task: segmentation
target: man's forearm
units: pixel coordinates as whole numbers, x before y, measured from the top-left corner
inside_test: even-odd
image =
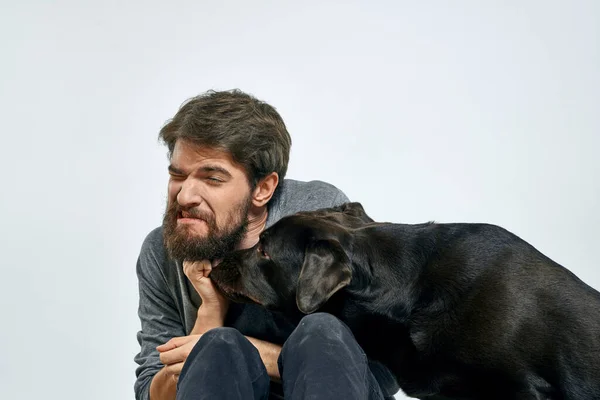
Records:
[[[176,387],[177,383],[175,379],[173,379],[172,375],[167,374],[164,366],[153,378],[150,385],[149,396],[150,400],[176,400]]]
[[[164,367],[154,376],[151,382],[150,389],[150,400],[176,400],[176,392],[177,382],[170,373],[169,375]],[[201,307],[198,312],[196,322],[190,334],[190,335],[201,334],[212,328],[222,326],[222,317],[217,313],[212,312]]]
[[[197,312],[196,320],[193,328],[190,334],[202,334],[211,329],[223,326],[225,317],[225,313],[221,309],[202,306],[201,305]]]
[[[277,362],[282,348],[281,346],[264,341],[254,338],[246,336],[249,341],[256,347],[259,352],[261,358],[269,376],[272,380],[276,381],[280,381],[280,375]]]

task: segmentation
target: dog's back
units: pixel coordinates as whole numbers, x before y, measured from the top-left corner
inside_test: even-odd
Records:
[[[369,224],[354,230],[356,238],[354,255],[361,254],[380,270],[375,273],[382,279],[374,285],[396,284],[395,289],[373,302],[371,313],[384,304],[396,302],[392,319],[407,326],[411,343],[425,372],[433,374],[425,380],[442,382],[456,371],[463,371],[475,392],[489,393],[491,387],[497,386],[496,392],[513,393],[520,384],[524,393],[534,393],[567,399],[600,398],[600,294],[564,268],[515,235],[498,226],[486,224],[405,224]],[[415,369],[414,359],[399,368]],[[443,365],[455,371],[441,371],[438,365]]]

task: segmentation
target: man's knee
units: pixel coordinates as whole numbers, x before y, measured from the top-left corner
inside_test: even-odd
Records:
[[[235,377],[231,390],[236,393],[238,387],[246,387],[242,392],[249,390],[254,391],[255,398],[266,398],[269,388],[269,378],[258,351],[246,337],[236,329],[228,327],[218,327],[210,330],[203,334],[190,353],[182,369],[178,383],[178,390],[183,384],[187,389],[187,393],[193,394],[194,399],[200,394],[196,391],[201,385],[206,398],[217,398],[210,393],[222,392],[218,386],[219,376],[224,377],[231,376]]]
[[[234,328],[228,327],[217,327],[209,330],[203,334],[199,341],[199,344],[206,344],[210,343],[211,346],[217,346],[221,345],[229,348],[240,345],[247,340],[239,331]]]
[[[247,358],[248,354],[256,351],[254,347],[245,336],[235,329],[230,327],[214,328],[204,333],[200,338],[188,356],[188,360],[194,359],[198,357],[202,358],[211,357],[218,357],[222,358],[226,355],[235,358]]]
[[[368,388],[364,380],[367,375],[368,362],[366,357],[347,325],[333,315],[326,313],[315,313],[304,317],[284,344],[278,360],[278,366],[283,378],[302,385],[319,381],[324,373],[340,382],[349,379],[354,382],[348,386],[354,388],[350,391],[363,394],[358,398],[367,398],[365,392]]]
[[[306,346],[320,345],[326,343],[342,343],[353,342],[354,338],[348,327],[341,321],[333,315],[326,313],[315,313],[306,316],[302,319],[296,328],[287,340],[284,346],[284,350],[291,348],[298,350]]]
[[[345,324],[333,315],[321,312],[319,313],[310,314],[302,318],[294,333],[302,336],[309,335],[317,335],[322,337],[341,338],[342,335],[349,333],[349,330]]]

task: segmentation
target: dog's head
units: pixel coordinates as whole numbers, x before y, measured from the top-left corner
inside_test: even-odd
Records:
[[[348,252],[352,239],[352,229],[374,222],[365,212],[361,204],[354,202],[335,207],[308,212],[302,212],[283,218],[261,234],[259,242],[250,249],[236,251],[225,257],[219,265],[211,272],[210,277],[220,290],[233,301],[258,303],[271,310],[286,311],[297,309],[306,314],[316,311],[335,293],[350,283],[352,276],[350,256]]]

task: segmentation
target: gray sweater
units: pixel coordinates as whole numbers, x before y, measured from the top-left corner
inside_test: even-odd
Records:
[[[138,314],[141,321],[141,329],[137,334],[137,339],[141,347],[140,352],[135,356],[136,368],[135,396],[137,400],[149,400],[149,389],[152,378],[163,367],[156,347],[166,342],[173,337],[189,335],[195,323],[197,312],[201,299],[184,274],[181,264],[168,258],[163,244],[162,227],[158,227],[149,233],[143,242],[137,264],[137,273],[139,284],[139,305]],[[269,203],[266,227],[273,225],[280,218],[297,212],[334,206],[349,201],[344,193],[332,185],[321,181],[302,182],[285,178]],[[295,328],[259,306],[248,304],[231,304],[224,324],[238,329],[242,334],[281,345]],[[380,384],[385,395],[391,395],[397,391],[398,387],[392,375],[382,365],[372,363],[371,369]],[[273,391],[279,392],[278,385],[273,385]]]

